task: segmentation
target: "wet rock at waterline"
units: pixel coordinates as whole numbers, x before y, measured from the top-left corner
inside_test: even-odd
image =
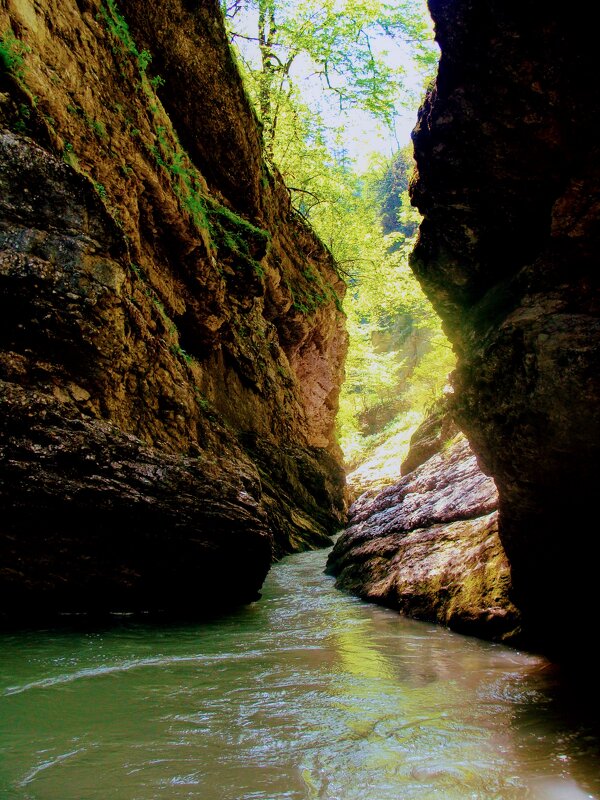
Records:
[[[346,343],[340,300],[344,290],[329,253],[293,209],[282,181],[262,160],[260,132],[229,49],[217,0],[192,11],[186,2],[106,4],[96,0],[7,1],[0,10],[0,31],[22,60],[0,64],[0,614],[64,610],[183,607],[192,613],[255,598],[273,555],[323,544],[344,519],[344,482],[333,432]],[[162,85],[148,69],[142,50],[160,70]]]
[[[337,576],[336,586],[419,619],[438,622],[455,630],[495,640],[512,641],[518,634],[519,614],[509,598],[510,572],[498,535],[497,493],[493,480],[482,473],[465,437],[459,433],[435,454],[395,484],[376,495],[364,494],[351,506],[348,526],[337,541],[328,561],[328,571]],[[425,424],[422,428],[424,440],[428,440],[432,424]]]

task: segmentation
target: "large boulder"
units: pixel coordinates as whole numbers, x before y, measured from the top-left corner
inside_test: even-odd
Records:
[[[510,576],[507,560],[498,537],[497,492],[493,480],[482,473],[465,437],[460,433],[441,444],[441,448],[395,484],[374,495],[365,492],[350,508],[348,526],[337,540],[328,562],[327,570],[338,577],[335,585],[369,600],[388,606],[417,619],[438,622],[455,630],[495,640],[515,640],[519,632],[519,614],[509,598]],[[421,428],[414,442],[416,452],[429,439],[433,423],[429,419]]]

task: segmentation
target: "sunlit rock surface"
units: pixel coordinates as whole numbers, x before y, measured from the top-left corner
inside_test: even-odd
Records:
[[[508,564],[498,538],[497,519],[497,493],[493,480],[482,473],[464,435],[458,434],[401,480],[377,494],[365,493],[351,506],[348,526],[337,541],[328,561],[328,571],[337,576],[337,586],[416,618],[438,622],[458,631],[507,642],[518,634],[518,614],[508,597],[510,582]],[[421,452],[431,436],[432,423],[429,419],[417,432],[411,452]]]
[[[292,210],[288,191],[262,160],[260,134],[229,49],[217,0],[200,4],[123,2],[117,6],[98,0],[7,0],[0,10],[0,30],[10,57],[0,67],[0,594],[0,615],[33,614],[43,611],[182,607],[191,612],[255,598],[273,556],[325,543],[344,518],[343,477],[333,428],[346,341],[340,303],[344,288],[328,252]]]
[[[531,638],[549,649],[567,653],[579,650],[598,616],[597,568],[600,546],[593,519],[600,469],[600,301],[598,261],[600,254],[600,149],[600,101],[585,77],[596,72],[595,30],[568,6],[530,2],[505,3],[429,0],[442,53],[438,78],[420,113],[414,137],[418,174],[412,195],[424,218],[412,265],[439,314],[459,356],[455,378],[457,422],[467,435],[485,471],[495,478],[499,493],[499,531],[511,565],[515,595]]]

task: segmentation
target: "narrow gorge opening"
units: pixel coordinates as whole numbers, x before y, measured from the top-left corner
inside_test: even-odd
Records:
[[[345,458],[350,503],[366,490],[375,491],[397,480],[415,428],[441,398],[456,359],[435,312],[407,263],[419,229],[420,215],[410,202],[409,185],[415,169],[410,138],[425,91],[434,82],[439,52],[433,37],[433,26],[425,2],[406,2],[393,7],[380,3],[285,3],[274,0],[260,0],[255,3],[223,3],[223,10],[247,87],[262,124],[267,154],[289,189],[293,208],[307,221],[330,250],[346,289],[343,303],[349,340],[337,419],[337,437]],[[323,286],[313,282],[312,292],[297,302],[308,314],[324,295]]]

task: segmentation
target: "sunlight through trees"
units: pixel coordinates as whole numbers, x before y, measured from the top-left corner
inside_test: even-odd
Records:
[[[411,0],[392,6],[378,0],[297,0],[230,0],[223,5],[230,35],[245,82],[262,124],[267,158],[281,173],[291,194],[294,207],[312,226],[330,250],[349,288],[345,304],[350,343],[338,420],[340,442],[351,468],[380,448],[387,435],[407,441],[422,412],[440,394],[455,360],[436,316],[407,264],[420,220],[407,195],[413,163],[411,146],[405,145],[392,154],[371,153],[368,169],[357,167],[356,146],[348,139],[354,115],[366,114],[392,131],[399,111],[410,107],[414,116],[426,85],[432,78],[438,57],[424,3]]]

